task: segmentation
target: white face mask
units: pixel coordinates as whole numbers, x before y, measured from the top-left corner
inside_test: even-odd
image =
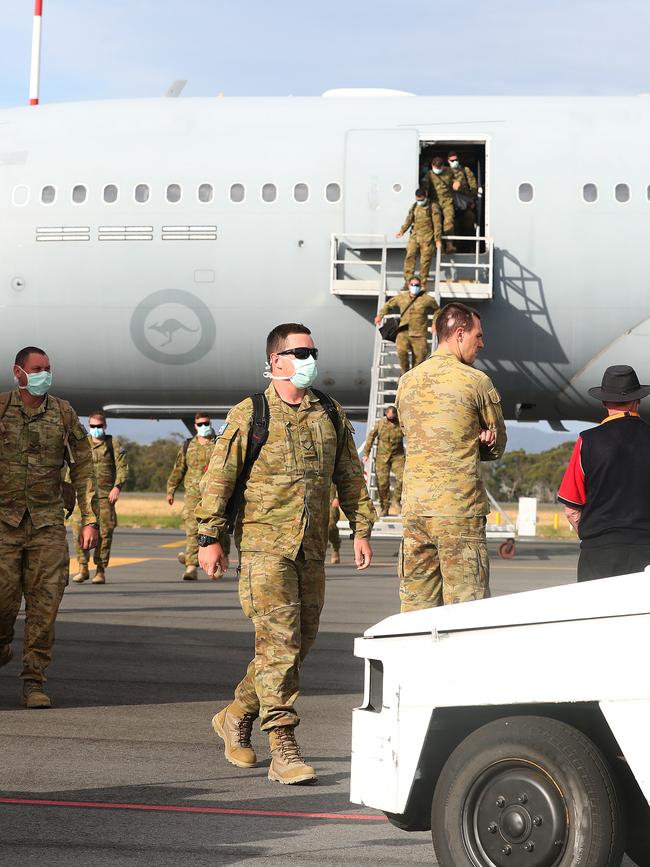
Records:
[[[417,296],[422,290],[422,288],[420,284],[413,284],[409,286],[409,290],[412,295]]]
[[[267,369],[263,374],[265,378],[274,380],[291,381],[293,385],[300,389],[305,389],[310,387],[316,379],[318,374],[316,362],[312,355],[305,359],[298,359],[294,357],[291,358],[294,368],[294,373],[290,376],[280,376],[274,375]],[[269,367],[267,362],[267,368]]]
[[[458,169],[460,166],[460,164],[458,160],[454,160],[450,161],[450,167],[454,169]]]
[[[206,438],[211,436],[212,429],[210,424],[197,424],[197,435]]]

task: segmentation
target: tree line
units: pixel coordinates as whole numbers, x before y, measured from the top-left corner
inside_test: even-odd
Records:
[[[180,445],[183,441],[183,437],[177,433],[163,438],[159,438],[148,444],[141,444],[120,436],[120,444],[127,449],[129,468],[129,477],[123,489],[127,491],[148,492],[160,493],[166,491],[166,483],[176,458]]]

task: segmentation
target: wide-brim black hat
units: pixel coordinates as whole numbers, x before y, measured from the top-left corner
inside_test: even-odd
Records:
[[[650,394],[650,385],[641,385],[634,369],[628,365],[614,365],[607,368],[603,375],[601,386],[589,388],[588,393],[592,396],[602,401],[606,401],[623,403],[641,399]]]

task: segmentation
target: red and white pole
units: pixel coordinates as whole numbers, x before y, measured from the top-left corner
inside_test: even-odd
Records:
[[[42,14],[43,0],[35,0],[34,16],[33,23],[32,49],[29,100],[29,105],[39,105],[40,76],[41,54]]]

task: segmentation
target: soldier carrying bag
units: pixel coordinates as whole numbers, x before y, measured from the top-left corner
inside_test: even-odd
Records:
[[[265,394],[261,392],[252,395],[253,413],[248,434],[248,441],[246,455],[242,469],[226,507],[227,533],[233,534],[243,499],[243,494],[252,468],[268,438],[270,414],[268,402]],[[336,432],[338,444],[337,451],[343,440],[340,429],[340,417],[331,397],[318,389],[312,388],[311,390],[319,400]]]
[[[394,317],[386,318],[383,324],[379,328],[380,333],[385,341],[395,342],[400,329],[402,317],[414,302],[418,296],[414,296],[409,302],[409,303],[401,313],[399,319],[395,319]]]

